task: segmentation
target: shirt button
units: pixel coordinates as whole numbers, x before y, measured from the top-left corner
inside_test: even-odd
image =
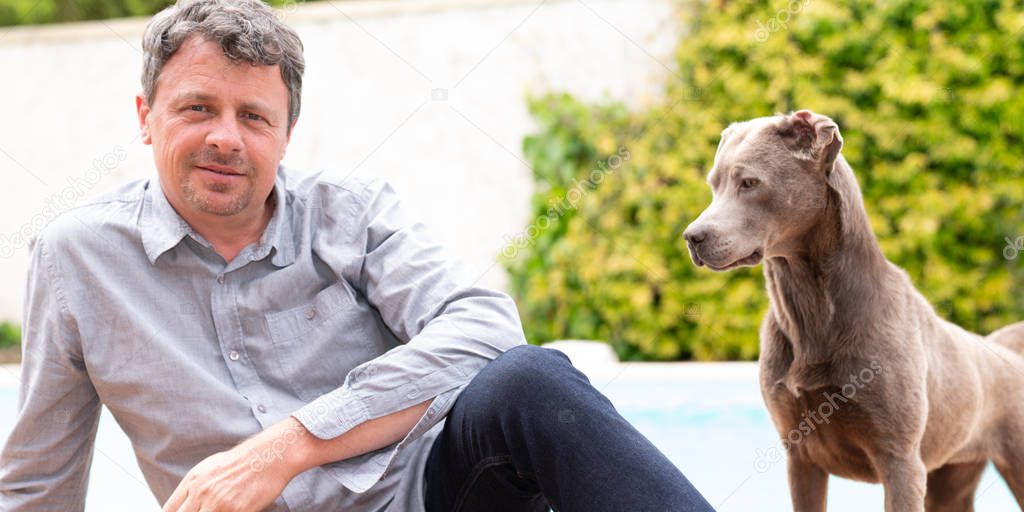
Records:
[[[217,277],[217,281],[219,284],[223,284],[224,282],[224,277],[225,276],[221,275]]]
[[[236,361],[238,360],[240,356],[238,352],[233,350],[229,353],[229,357],[231,361]]]
[[[266,407],[262,404],[260,404],[257,406],[257,410],[261,413],[266,413],[267,411]]]
[[[311,308],[306,311],[305,316],[306,320],[311,320],[315,317],[317,313],[316,308]]]

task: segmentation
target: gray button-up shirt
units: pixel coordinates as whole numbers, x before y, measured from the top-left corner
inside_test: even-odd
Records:
[[[341,178],[330,173],[302,174],[280,167],[274,188],[274,214],[260,240],[246,247],[229,264],[173,210],[156,179],[136,181],[58,216],[33,242],[23,325],[24,358],[18,420],[0,456],[0,511],[82,510],[101,403],[106,405],[131,440],[145,479],[162,504],[193,465],[292,415],[319,439],[332,439],[361,423],[435,398],[408,436],[398,443],[361,456],[312,469],[295,477],[269,511],[422,511],[422,470],[430,447],[458,393],[487,362],[525,340],[514,303],[504,294],[477,287],[402,208],[393,189],[381,181],[359,177]]]

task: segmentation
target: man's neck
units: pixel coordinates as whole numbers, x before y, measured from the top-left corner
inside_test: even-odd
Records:
[[[263,234],[275,210],[276,200],[275,194],[272,192],[262,204],[259,210],[251,212],[243,212],[237,215],[227,216],[219,216],[211,214],[191,212],[191,215],[182,215],[183,219],[200,235],[212,244],[215,251],[229,264],[246,246],[258,241]]]

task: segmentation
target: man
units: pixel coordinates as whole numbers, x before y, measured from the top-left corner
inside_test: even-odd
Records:
[[[461,278],[421,225],[407,217],[390,186],[368,178],[298,173],[280,166],[300,109],[303,57],[300,39],[262,3],[243,0],[182,1],[153,17],[144,36],[143,92],[135,99],[144,142],[153,146],[158,179],[132,182],[53,221],[34,242],[26,300],[23,379],[19,417],[0,457],[0,509],[7,511],[82,510],[100,405],[105,404],[130,438],[149,486],[165,511],[353,511],[556,510],[711,510],[682,474],[638,432],[558,352],[526,345],[513,301]]]

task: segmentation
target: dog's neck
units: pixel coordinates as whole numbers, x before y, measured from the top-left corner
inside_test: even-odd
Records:
[[[840,155],[830,175],[827,206],[817,222],[797,245],[798,249],[782,256],[765,260],[764,270],[771,306],[770,314],[775,315],[776,322],[792,343],[795,357],[809,363],[823,360],[841,344],[857,339],[857,326],[865,325],[860,319],[882,305],[881,296],[889,266],[871,229],[856,180],[848,164]]]

